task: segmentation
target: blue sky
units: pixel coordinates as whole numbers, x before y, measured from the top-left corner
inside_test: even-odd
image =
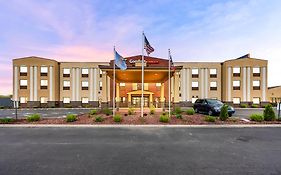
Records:
[[[52,0],[0,0],[0,94],[12,94],[12,59],[14,58],[34,55],[51,58],[61,61],[104,61],[112,59],[112,51],[114,44],[123,56],[129,56],[141,54],[141,33],[143,29],[155,51],[151,56],[162,57],[167,57],[167,49],[171,48],[174,61],[221,61],[238,57],[248,53],[255,58],[267,59],[269,63],[269,86],[281,85],[281,62],[281,1],[277,0],[157,0],[150,1],[146,0]]]

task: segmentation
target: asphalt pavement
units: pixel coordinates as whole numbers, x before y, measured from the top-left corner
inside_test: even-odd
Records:
[[[223,175],[252,174],[256,175],[263,174],[281,174],[281,168],[280,164],[281,160],[281,128],[137,128],[132,127],[128,128],[0,128],[0,174],[6,175],[21,174],[26,174],[30,175],[37,174],[43,175],[70,174],[81,174],[85,175],[89,174],[102,175],[112,174],[133,175],[153,174],[170,175],[192,174],[209,175]]]

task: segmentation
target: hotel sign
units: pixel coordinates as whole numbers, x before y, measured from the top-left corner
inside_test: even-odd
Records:
[[[144,59],[144,63],[149,64],[157,64],[160,62],[157,60],[148,60]],[[133,60],[135,59],[130,59],[129,62],[131,64],[140,63],[143,61],[141,59]]]

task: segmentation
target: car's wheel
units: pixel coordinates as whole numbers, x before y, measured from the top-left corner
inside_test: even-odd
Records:
[[[229,113],[228,116],[231,117],[232,117],[232,113]]]
[[[197,108],[194,109],[195,113],[198,113],[199,112]]]
[[[211,109],[208,113],[209,116],[212,116],[213,114],[212,110]]]

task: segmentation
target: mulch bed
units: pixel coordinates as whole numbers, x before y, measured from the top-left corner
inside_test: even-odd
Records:
[[[240,124],[281,124],[281,121],[269,121],[257,122],[251,121],[249,122],[238,120],[229,119],[225,121],[221,121],[217,118],[215,122],[208,122],[204,120],[205,116],[201,114],[187,115],[182,115],[182,119],[177,119],[173,114],[171,117],[169,122],[167,123],[160,122],[159,119],[160,114],[149,115],[142,117],[140,117],[140,112],[139,114],[138,112],[133,115],[129,115],[125,116],[125,113],[119,113],[122,117],[122,121],[118,123],[114,121],[112,116],[107,116],[104,114],[98,114],[94,116],[91,116],[87,114],[79,115],[78,116],[78,120],[73,122],[66,122],[65,118],[42,118],[41,120],[34,122],[29,122],[25,119],[19,119],[16,121],[9,124],[67,124],[71,125],[75,124],[82,124],[99,125],[114,124],[119,125],[117,124],[138,125],[149,125],[147,124],[154,125],[171,125],[169,124],[176,125],[218,125],[235,124],[239,125]],[[100,116],[104,119],[103,120],[102,122],[95,122],[95,116]]]

